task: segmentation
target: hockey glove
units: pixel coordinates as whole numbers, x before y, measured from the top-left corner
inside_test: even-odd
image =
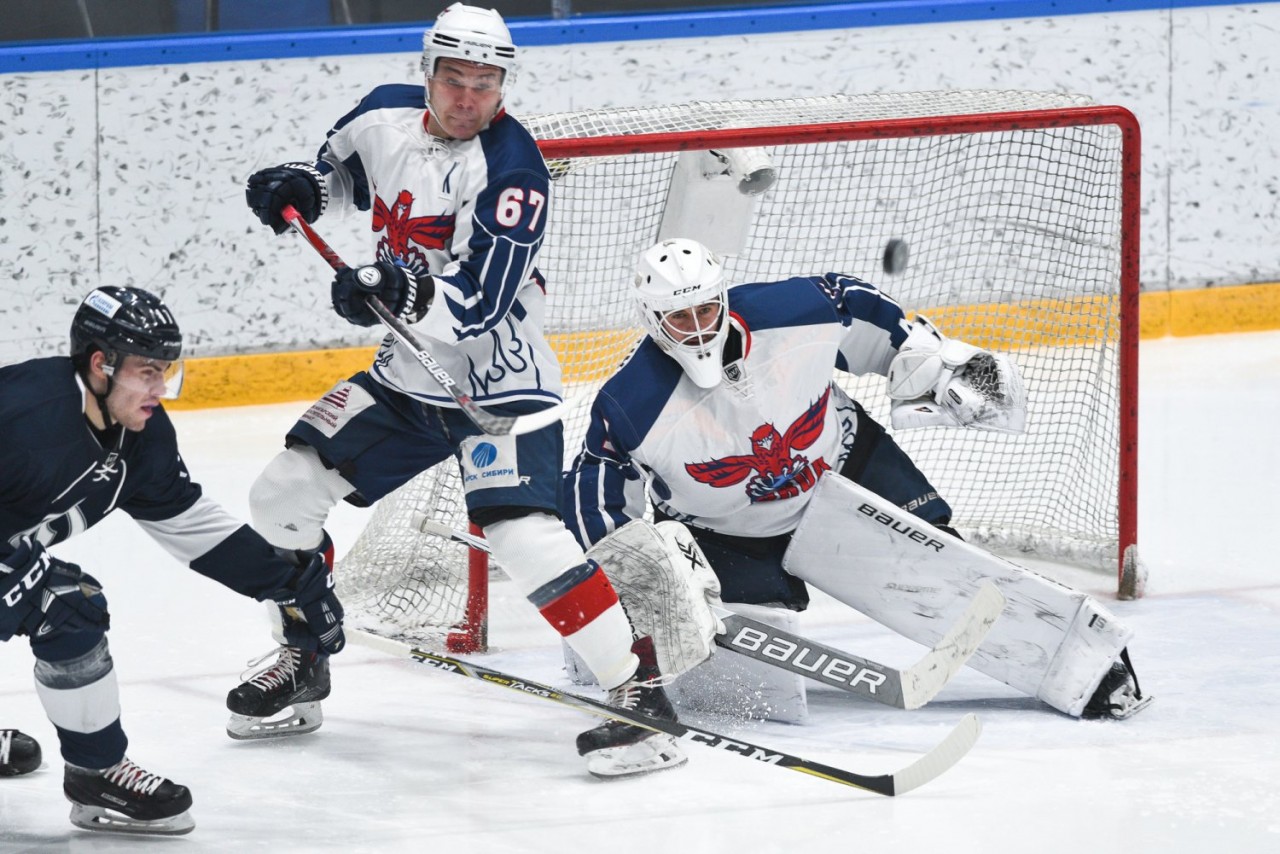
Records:
[[[14,635],[24,633],[40,638],[52,631],[73,632],[91,630],[105,631],[110,627],[106,600],[97,581],[77,566],[53,557],[45,551],[43,545],[28,538],[23,538],[15,551],[0,564],[0,640],[7,640]]]
[[[308,223],[314,222],[324,211],[327,204],[327,190],[323,177],[313,166],[303,163],[289,163],[258,171],[249,177],[246,186],[246,202],[262,223],[271,227],[277,235],[289,230],[289,226],[280,213],[286,205],[293,205]]]
[[[284,613],[284,633],[288,645],[335,655],[345,647],[345,637],[342,626],[344,610],[333,589],[333,575],[322,554],[315,554],[307,566],[299,569],[289,586],[276,591],[272,596]],[[301,614],[301,621],[295,618]]]
[[[1012,433],[1024,433],[1027,403],[1025,390],[1016,364],[1006,355],[990,352],[942,335],[926,318],[917,317],[906,340],[889,366],[887,392],[894,403],[891,409],[891,422],[896,429],[936,426],[958,426]]]
[[[367,301],[370,296],[376,297],[397,317],[410,323],[417,322],[424,315],[434,293],[434,286],[430,276],[423,276],[421,280],[408,270],[385,261],[379,261],[372,264],[353,268],[344,268],[335,275],[331,290],[334,311],[352,324],[360,326],[374,326],[380,321]]]

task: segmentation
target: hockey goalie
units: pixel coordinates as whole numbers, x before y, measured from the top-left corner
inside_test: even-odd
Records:
[[[659,523],[680,523],[687,534],[661,553],[675,558],[693,543],[712,569],[727,607],[785,627],[809,604],[809,584],[920,644],[934,644],[985,582],[993,582],[1006,599],[1002,612],[969,665],[1071,716],[1125,718],[1147,705],[1126,652],[1133,631],[1095,600],[964,542],[950,526],[951,507],[882,426],[833,382],[833,371],[886,376],[895,429],[936,426],[1018,433],[1026,428],[1026,395],[1014,360],[947,337],[925,319],[908,320],[898,304],[867,281],[832,273],[728,287],[719,256],[697,241],[672,238],[649,248],[639,258],[633,296],[648,336],[595,397],[584,443],[565,476],[565,522],[584,545],[606,548],[649,514]],[[793,710],[769,717],[802,719],[803,684],[779,670],[756,675],[773,680],[775,705]],[[725,683],[713,673],[728,656],[716,656],[692,671],[710,685]]]

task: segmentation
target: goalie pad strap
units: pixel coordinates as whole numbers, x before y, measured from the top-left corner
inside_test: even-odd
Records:
[[[1093,599],[957,539],[840,476],[828,472],[815,489],[783,562],[788,571],[909,639],[933,646],[946,626],[954,622],[984,580],[994,581],[1007,601],[1004,611],[970,661],[972,667],[1076,717],[1133,633]]]

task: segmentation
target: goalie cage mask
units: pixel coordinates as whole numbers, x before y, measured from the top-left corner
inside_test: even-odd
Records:
[[[645,329],[663,351],[675,359],[694,383],[701,388],[712,388],[721,381],[723,352],[729,328],[727,290],[722,263],[716,254],[696,241],[679,238],[661,242],[642,253],[638,264],[634,295]],[[672,312],[687,311],[709,303],[718,304],[719,309],[713,326],[698,329],[681,339],[675,338],[666,320]]]

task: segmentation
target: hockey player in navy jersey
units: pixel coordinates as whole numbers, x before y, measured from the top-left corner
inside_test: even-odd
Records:
[[[323,559],[297,567],[279,557],[263,538],[203,494],[182,463],[173,427],[160,400],[175,395],[181,380],[181,333],[169,309],[154,295],[136,288],[100,287],[89,294],[72,318],[70,356],[35,359],[0,369],[0,641],[26,635],[34,654],[36,690],[58,735],[65,766],[63,791],[72,804],[71,822],[84,829],[173,834],[192,830],[190,790],[131,762],[125,755],[127,740],[121,724],[116,675],[105,634],[110,625],[106,598],[100,584],[80,567],[57,558],[49,549],[96,524],[117,508],[128,514],[168,552],[200,573],[244,595],[290,607],[306,619],[289,621],[287,631],[298,645],[335,652],[343,646],[342,613]],[[29,761],[30,744],[18,744]]]
[[[1017,433],[1025,426],[1026,402],[1018,370],[1010,359],[945,337],[923,318],[909,323],[897,302],[864,280],[833,273],[727,287],[721,259],[695,240],[674,239],[641,253],[633,292],[648,336],[597,394],[582,449],[565,475],[565,521],[586,548],[645,515],[651,501],[654,520],[683,523],[718,577],[724,601],[800,611],[809,603],[806,581],[916,641],[934,644],[982,575],[996,581],[1010,602],[970,664],[1072,715],[1125,717],[1145,705],[1124,648],[1132,633],[1091,599],[1005,562],[963,541],[951,527],[951,507],[885,429],[833,381],[836,372],[886,375],[894,427],[949,426]],[[903,541],[884,545],[886,525]],[[1060,610],[1060,620],[1050,619],[1046,602]]]
[[[314,163],[290,163],[256,172],[248,180],[247,201],[263,223],[280,233],[287,229],[280,210],[291,204],[310,222],[334,209],[369,211],[374,261],[339,273],[331,285],[332,307],[345,320],[364,327],[379,323],[365,299],[372,294],[428,341],[433,355],[475,403],[499,415],[520,415],[542,410],[561,401],[560,367],[543,334],[545,286],[535,264],[548,216],[550,174],[530,133],[503,109],[503,97],[516,77],[516,49],[499,13],[456,3],[443,11],[423,37],[424,86],[378,86],[334,126]],[[267,466],[250,491],[254,524],[275,546],[308,556],[331,548],[323,526],[333,505],[342,500],[366,506],[435,465],[461,465],[469,518],[483,529],[495,556],[546,619],[582,657],[615,703],[673,719],[647,640],[634,641],[629,620],[604,572],[586,556],[557,516],[564,433],[560,423],[519,437],[482,435],[406,347],[388,336],[369,369],[341,382],[309,409],[288,433],[285,450]],[[620,776],[679,766],[685,757],[672,738],[612,721],[580,735],[577,746],[594,775]],[[324,677],[324,659],[311,661],[286,647],[263,678],[285,673],[250,703],[228,702],[234,713],[271,715],[314,697],[307,680]]]

